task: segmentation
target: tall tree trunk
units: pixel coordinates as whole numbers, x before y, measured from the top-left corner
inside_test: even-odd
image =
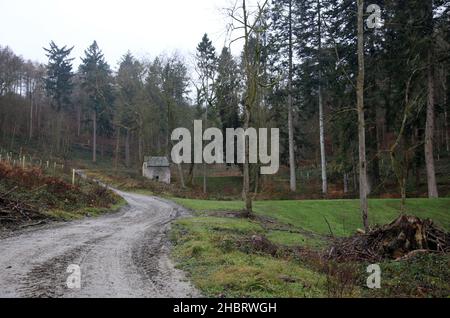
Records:
[[[251,64],[249,55],[250,51],[249,44],[250,38],[246,0],[242,0],[243,19],[244,29],[244,38],[245,42],[244,47],[244,58],[246,74],[246,87],[247,91],[245,101],[245,117],[244,130],[248,129],[250,125],[250,119],[251,113],[257,93],[257,74],[255,74],[254,66]],[[250,194],[250,175],[249,152],[249,138],[245,138],[244,144],[245,146],[245,157],[243,171],[243,197],[245,204],[246,212],[248,217],[252,215],[253,211],[253,205],[252,198]]]
[[[203,193],[206,194],[207,194],[207,169],[206,164],[207,163],[203,162]],[[205,131],[208,127],[208,103],[206,103],[205,118]],[[208,94],[207,89],[206,90],[206,94]],[[207,87],[209,84],[208,82]]]
[[[81,133],[81,104],[80,102],[77,108],[77,137],[80,137]]]
[[[29,131],[29,140],[31,141],[33,137],[33,130],[34,110],[33,99],[33,95],[31,91],[30,92],[30,114]]]
[[[95,110],[93,113],[93,142],[92,151],[93,159],[93,163],[96,163],[97,161],[97,114]]]
[[[401,187],[400,185],[401,191],[401,213],[404,214],[406,213],[406,202],[407,198],[406,187],[406,175],[404,175],[402,176]]]
[[[324,195],[328,195],[328,188],[327,167],[326,154],[325,139],[324,116],[323,101],[321,84],[319,84],[319,100],[320,134],[320,138],[321,160],[322,183],[322,191]]]
[[[450,144],[449,135],[448,130],[449,132],[448,121],[448,117],[447,102],[445,102],[444,107],[445,107],[444,114],[444,122],[445,136],[446,150],[448,154],[450,151]]]
[[[381,156],[383,151],[385,135],[385,130],[386,122],[385,118],[386,114],[386,111],[380,107],[377,107],[376,114],[376,129],[375,133],[376,135],[377,153],[374,159],[374,167],[375,181],[378,186],[381,181],[381,173],[382,175],[381,167],[383,162]]]
[[[245,160],[243,172],[244,177],[243,192],[243,196],[245,203],[246,211],[249,217],[253,212],[253,206],[252,199],[250,193],[250,180],[249,147],[249,138],[246,137],[244,142],[245,146]],[[244,129],[245,131],[249,128],[250,124],[250,111],[246,109],[246,116],[245,120]]]
[[[36,113],[35,115],[37,123],[36,124],[36,130],[39,135],[39,133],[41,129],[41,127],[42,111],[40,103],[36,103]]]
[[[321,160],[322,184],[322,191],[324,195],[327,195],[328,191],[327,168],[326,155],[325,141],[324,120],[324,111],[322,89],[322,75],[321,62],[322,40],[322,32],[321,9],[321,5],[320,0],[318,0],[318,44],[319,42],[318,55],[319,79],[318,86],[319,104],[320,138]]]
[[[288,99],[288,119],[289,141],[289,153],[290,175],[290,188],[291,192],[296,192],[297,188],[296,172],[296,168],[294,138],[293,115],[293,100],[292,93],[293,89],[292,85],[293,75],[293,50],[292,27],[292,0],[290,0],[289,3],[289,68]]]
[[[171,111],[171,105],[169,101],[167,104],[167,128],[165,132],[166,133],[165,138],[165,153],[168,157],[170,153],[170,135]]]
[[[14,127],[12,132],[11,137],[10,149],[12,150],[14,147],[16,133],[17,127],[17,122],[14,122]]]
[[[360,190],[360,207],[362,215],[363,223],[366,233],[370,230],[368,218],[368,196],[366,146],[365,117],[364,98],[365,76],[364,40],[364,0],[357,0],[358,8],[358,66],[357,91],[357,101],[358,123],[359,150]]]
[[[254,178],[254,193],[255,197],[257,196],[259,192],[260,180],[260,175],[259,171],[260,167],[258,166],[256,166]]]
[[[138,162],[141,164],[144,158],[143,151],[143,140],[142,135],[141,128],[139,128],[138,145],[138,155],[139,157]]]
[[[61,152],[64,135],[63,132],[63,125],[64,117],[63,112],[61,109],[61,107],[58,108],[60,109],[56,114],[56,133],[55,137],[56,149],[57,154],[60,154]]]
[[[195,169],[195,164],[193,163],[190,164],[188,179],[188,183],[187,183],[189,187],[193,187],[194,185]]]
[[[181,186],[184,190],[186,187],[184,177],[183,169],[181,164],[177,164],[177,165],[180,181]]]
[[[418,195],[420,191],[421,181],[421,168],[420,159],[419,159],[422,153],[420,148],[418,146],[414,151],[414,163],[413,161],[414,167],[415,187]],[[418,145],[422,139],[421,140],[420,130],[416,128],[414,131],[412,144],[414,145]]]
[[[126,132],[125,145],[125,164],[128,169],[130,166],[130,160],[131,162],[130,155],[130,129],[127,128]]]
[[[115,160],[114,164],[116,171],[118,168],[119,161],[120,145],[121,129],[122,128],[118,127],[116,129],[116,139],[115,156]]]
[[[425,155],[427,175],[428,188],[428,192],[429,198],[439,198],[436,180],[435,168],[434,155],[434,141],[435,119],[435,103],[434,80],[434,76],[433,63],[432,52],[430,49],[428,60],[428,91],[427,114],[426,128],[425,143]]]
[[[447,154],[450,152],[450,147],[448,129],[449,129],[448,124],[448,93],[449,95],[448,86],[448,82],[447,69],[445,65],[443,65],[441,71],[441,77],[443,94],[442,98],[443,102],[443,141]]]
[[[344,194],[348,194],[349,190],[349,177],[348,173],[344,173]]]

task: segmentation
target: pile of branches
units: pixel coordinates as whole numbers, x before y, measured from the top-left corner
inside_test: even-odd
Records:
[[[14,225],[43,220],[44,216],[40,213],[39,209],[36,208],[25,203],[10,199],[8,195],[11,191],[7,193],[0,193],[0,225],[5,226],[10,225]]]
[[[404,259],[419,253],[433,252],[440,253],[446,253],[450,252],[450,234],[436,226],[432,220],[422,220],[413,216],[402,215],[392,223],[382,227],[378,227],[367,233],[361,233],[349,238],[341,239],[336,239],[328,254],[328,258],[340,261],[347,261],[351,260],[360,261],[379,261],[385,259],[393,259],[395,260]]]

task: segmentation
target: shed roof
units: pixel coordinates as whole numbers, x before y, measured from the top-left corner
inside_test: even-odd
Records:
[[[170,167],[170,165],[169,161],[167,157],[145,157],[145,162],[147,165],[147,167]]]

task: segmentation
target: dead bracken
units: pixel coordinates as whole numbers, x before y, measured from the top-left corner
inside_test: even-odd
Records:
[[[15,166],[5,162],[0,162],[0,230],[4,229],[13,230],[33,226],[40,225],[49,221],[55,221],[59,217],[51,215],[51,211],[61,211],[70,212],[74,215],[80,213],[88,216],[89,209],[106,209],[117,202],[118,198],[115,194],[103,187],[91,182],[86,181],[77,185],[72,185],[65,180],[63,175],[58,177],[46,174],[44,170],[38,167],[26,168]]]
[[[6,198],[7,194],[0,194],[0,225],[15,224],[23,222],[41,221],[45,218],[36,207],[31,206],[22,202],[17,201]]]

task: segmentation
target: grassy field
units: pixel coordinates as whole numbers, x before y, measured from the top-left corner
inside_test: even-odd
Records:
[[[359,210],[359,200],[333,200],[311,201],[259,201],[254,203],[254,209],[256,214],[273,218],[282,223],[291,225],[305,230],[324,235],[331,234],[326,221],[330,223],[334,236],[347,236],[355,233],[357,229],[363,227]],[[438,225],[450,231],[450,197],[436,200],[420,199],[411,199],[407,201],[407,213],[423,218],[432,218]],[[387,223],[394,220],[399,214],[401,201],[389,199],[374,199],[369,201],[370,214],[369,218],[372,225]],[[213,211],[235,211],[242,210],[244,206],[242,202],[236,201],[207,201],[183,199],[173,199],[178,203],[196,212]]]
[[[375,291],[365,288],[367,264],[358,263],[346,264],[336,264],[313,257],[300,257],[296,255],[269,255],[253,248],[248,242],[254,236],[265,236],[272,243],[280,246],[305,248],[312,252],[322,250],[328,246],[330,231],[327,220],[335,236],[347,236],[353,234],[361,225],[358,205],[358,201],[265,201],[255,202],[255,214],[260,217],[252,220],[231,217],[223,211],[237,211],[243,209],[242,202],[205,201],[181,199],[172,199],[180,204],[194,211],[195,217],[181,220],[173,224],[172,239],[174,243],[174,256],[180,268],[189,273],[194,283],[206,296],[249,297],[446,297],[450,295],[450,260],[449,256],[431,255],[422,256],[406,262],[387,261],[381,264],[383,272],[383,289]],[[449,231],[450,225],[449,209],[450,199],[429,200],[421,199],[408,200],[408,213],[435,220],[438,224]],[[371,224],[385,224],[398,217],[400,204],[398,200],[370,200]],[[264,223],[263,219],[271,219],[270,226]]]

